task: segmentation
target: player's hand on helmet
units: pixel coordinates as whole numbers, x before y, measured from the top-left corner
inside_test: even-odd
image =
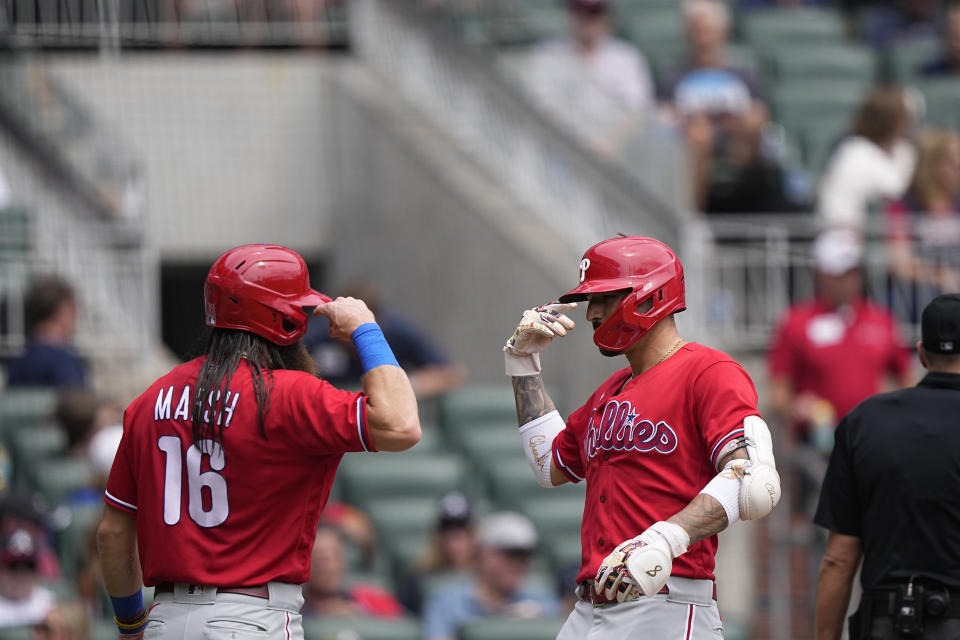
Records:
[[[561,303],[555,302],[524,311],[521,320],[512,336],[508,339],[503,349],[506,355],[506,373],[513,376],[534,375],[540,372],[539,352],[544,348],[556,337],[562,337],[575,327],[575,322],[563,313],[577,307],[577,303]]]
[[[363,324],[376,322],[374,315],[363,301],[352,297],[339,297],[331,302],[317,306],[313,315],[326,317],[330,323],[330,335],[335,338],[346,340],[350,340],[351,336],[356,329]]]
[[[656,595],[664,587],[672,569],[672,560],[686,552],[690,536],[678,525],[661,521],[656,523],[636,537],[623,542],[603,561],[595,579],[595,587],[597,594],[603,593],[606,599],[622,602],[633,597],[639,592],[646,596]]]

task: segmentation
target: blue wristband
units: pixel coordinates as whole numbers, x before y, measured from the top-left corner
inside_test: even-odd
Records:
[[[365,373],[376,367],[384,365],[400,366],[377,323],[366,323],[358,327],[351,336],[359,356]]]
[[[144,610],[144,604],[142,594],[142,590],[138,590],[134,594],[124,597],[111,597],[112,604],[115,615],[120,620],[131,620],[140,616]]]

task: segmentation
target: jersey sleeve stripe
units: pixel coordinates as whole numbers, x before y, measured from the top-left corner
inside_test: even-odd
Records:
[[[552,448],[553,454],[553,458],[557,466],[568,478],[572,483],[577,483],[583,480],[583,478],[579,476],[563,463],[559,452],[558,445],[555,438]]]
[[[372,444],[372,440],[369,435],[369,431],[367,423],[366,406],[366,397],[361,395],[357,398],[356,418],[358,426],[358,431],[361,444],[366,452],[372,452],[376,451]]]
[[[744,436],[744,428],[739,427],[719,440],[712,450],[710,456],[711,463],[716,467],[717,462],[716,457],[721,449],[732,439]]]
[[[132,512],[137,512],[137,506],[121,500],[111,495],[108,491],[104,491],[104,500],[109,504],[125,511]]]

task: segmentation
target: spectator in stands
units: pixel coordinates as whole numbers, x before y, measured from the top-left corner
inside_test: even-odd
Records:
[[[893,286],[902,286],[910,295],[910,319],[917,319],[919,310],[931,299],[941,293],[960,291],[960,135],[949,130],[929,129],[919,137],[919,156],[912,184],[903,198],[888,208],[888,252],[891,271],[896,281]]]
[[[32,640],[88,640],[90,636],[90,625],[88,616],[83,604],[76,601],[63,601],[57,603],[47,614],[41,622],[34,626],[32,630]]]
[[[33,625],[41,622],[55,604],[54,594],[49,590],[39,585],[39,575],[37,571],[37,544],[32,534],[25,528],[17,528],[5,534],[0,543],[0,628]]]
[[[364,570],[369,570],[373,568],[377,549],[376,530],[368,516],[360,509],[352,505],[331,499],[326,505],[320,515],[320,524],[335,528],[340,532],[344,542],[358,557],[357,568]]]
[[[526,63],[524,77],[525,87],[542,107],[585,136],[594,147],[603,152],[613,152],[615,146],[654,104],[654,88],[647,60],[633,45],[612,37],[610,16],[612,9],[610,0],[567,0],[570,14],[571,32],[569,37],[546,42],[533,48]]]
[[[858,110],[852,133],[840,142],[828,161],[818,189],[818,214],[827,226],[845,226],[860,230],[866,226],[870,209],[882,201],[900,198],[908,186],[916,163],[916,150],[909,137],[912,126],[912,117],[906,95],[900,87],[881,87],[871,91]]]
[[[303,589],[304,601],[302,612],[304,616],[359,616],[389,618],[401,617],[404,612],[402,606],[390,592],[376,585],[348,580],[346,576],[347,567],[345,542],[341,533],[338,529],[322,524],[317,530],[312,553],[310,579]]]
[[[77,299],[73,288],[65,281],[56,277],[46,277],[34,283],[26,293],[24,301],[25,325],[27,340],[26,352],[7,363],[7,385],[14,386],[86,387],[86,365],[72,346],[77,320]]]
[[[35,544],[35,558],[36,570],[40,577],[47,579],[56,579],[62,575],[59,562],[50,540],[55,521],[40,495],[20,489],[13,489],[0,493],[0,540],[17,529],[24,529],[30,534]]]
[[[694,202],[698,210],[710,213],[737,212],[776,212],[794,209],[785,192],[783,169],[763,140],[768,120],[768,109],[760,96],[758,83],[752,73],[728,64],[726,53],[731,20],[728,7],[720,0],[687,0],[683,6],[689,51],[687,63],[667,84],[666,96],[684,132],[688,150]]]
[[[459,387],[465,382],[467,375],[465,367],[451,362],[427,336],[407,320],[382,305],[380,291],[376,284],[369,280],[359,280],[345,287],[343,295],[362,299],[376,315],[379,324],[399,363],[408,373],[410,381],[418,398],[423,399],[436,396]],[[353,345],[329,337],[328,324],[324,318],[312,317],[307,333],[303,339],[304,344],[317,363],[321,376],[332,384],[339,387],[359,386],[364,369]]]
[[[948,7],[945,17],[943,34],[944,50],[940,56],[924,65],[921,71],[924,76],[960,76],[960,3],[955,3]]]
[[[408,578],[402,587],[400,594],[400,602],[410,611],[419,614],[422,607],[422,591],[427,581],[436,580],[455,579],[462,577],[474,568],[477,554],[472,508],[468,499],[461,492],[450,492],[442,497],[438,505],[438,513],[433,534],[424,553],[416,560]]]
[[[65,390],[59,394],[54,416],[57,422],[63,429],[67,436],[67,448],[70,455],[77,457],[87,457],[90,439],[100,430],[108,426],[122,424],[122,411],[120,407],[99,397],[91,391],[73,388]]]
[[[817,238],[812,248],[815,289],[815,298],[790,306],[779,324],[769,354],[771,407],[781,419],[790,424],[789,436],[797,445],[798,456],[813,478],[801,479],[801,503],[817,494],[813,482],[818,484],[826,468],[825,456],[832,447],[833,430],[840,419],[863,399],[883,390],[887,376],[894,376],[896,386],[903,387],[912,383],[909,352],[899,333],[893,315],[865,298],[862,268],[863,246],[859,237],[849,229],[838,228],[826,231]]]
[[[557,603],[552,594],[527,588],[524,583],[528,576],[537,541],[536,531],[529,519],[519,513],[501,512],[489,515],[481,521],[478,531],[479,557],[474,579],[448,588],[434,594],[425,602],[423,621],[425,640],[454,640],[461,625],[474,619],[486,617],[506,617],[533,618],[557,615]]]
[[[886,50],[898,44],[911,40],[929,39],[938,36],[942,4],[941,0],[896,0],[878,8],[873,12],[864,29],[864,39],[874,47],[880,50]]]
[[[828,0],[739,0],[738,7],[741,10],[747,10],[773,8],[792,8],[806,6],[813,6],[818,7],[830,4]]]

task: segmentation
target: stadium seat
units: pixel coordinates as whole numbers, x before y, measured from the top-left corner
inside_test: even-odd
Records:
[[[888,80],[901,84],[910,84],[919,74],[921,67],[932,60],[942,52],[943,46],[941,40],[936,37],[926,38],[908,39],[891,46],[885,53],[885,74]]]
[[[57,402],[57,390],[48,388],[5,388],[0,396],[0,428],[6,430],[21,424],[34,425],[47,420],[51,417]]]
[[[508,380],[501,384],[487,386],[473,385],[447,394],[440,401],[438,410],[441,427],[450,434],[453,429],[458,429],[473,423],[493,421],[516,421],[516,411],[513,393]]]
[[[845,28],[842,18],[838,12],[832,10],[807,8],[787,9],[776,9],[752,11],[743,16],[741,23],[742,34],[745,41],[760,52],[767,52],[791,42],[805,43],[811,45],[837,43],[843,42],[845,38]]]
[[[878,66],[875,54],[868,47],[849,44],[821,43],[817,44],[797,43],[788,43],[769,52],[770,63],[775,74],[780,80],[817,79],[857,80],[867,83],[874,81],[877,76]]]
[[[653,10],[644,9],[621,17],[619,30],[623,37],[635,45],[652,60],[671,59],[681,60],[686,49],[686,39],[682,16],[676,8]]]
[[[581,546],[581,538],[579,532],[574,534],[568,534],[551,536],[543,541],[543,549],[545,554],[549,559],[556,571],[560,571],[571,566],[579,566],[582,557]]]
[[[93,480],[93,470],[89,461],[84,459],[66,458],[52,458],[41,464],[33,466],[30,472],[32,486],[52,505],[58,504],[73,491],[89,486]]]
[[[31,627],[9,627],[5,628],[0,628],[0,640],[32,640],[35,638]],[[117,636],[116,626],[114,623],[113,628],[113,640],[115,640]]]
[[[90,544],[92,535],[100,519],[103,509],[103,501],[98,501],[91,504],[70,508],[70,520],[68,525],[56,533],[56,547],[61,566],[66,577],[71,579],[75,577]]]
[[[564,620],[560,618],[549,618],[528,620],[511,618],[486,618],[469,622],[460,628],[457,636],[458,640],[503,640],[510,639],[537,640],[554,640],[562,627]]]
[[[774,88],[771,101],[774,114],[774,119],[791,131],[818,118],[828,118],[835,119],[845,117],[849,119],[862,101],[865,93],[869,87],[869,83],[855,80],[803,80],[792,82],[783,82]]]
[[[837,117],[835,118],[823,118],[802,128],[799,132],[805,166],[811,171],[816,174],[823,171],[829,159],[830,155],[839,141],[850,131],[850,117]]]
[[[473,462],[482,464],[487,460],[503,456],[522,455],[516,419],[508,421],[499,421],[479,423],[470,425],[450,435]]]
[[[14,482],[21,486],[27,483],[31,467],[44,463],[50,458],[64,452],[67,440],[66,435],[59,426],[51,424],[17,429],[9,433],[7,439],[9,443],[14,465]]]
[[[549,488],[541,487],[537,482],[524,455],[493,460],[484,469],[492,499],[503,508],[516,509],[522,509],[525,500],[532,497],[537,498],[545,496],[572,495],[583,497],[584,483],[575,484],[569,483],[557,487]]]
[[[341,482],[344,499],[363,508],[374,499],[391,497],[396,498],[415,496],[436,499],[449,490],[466,490],[468,485],[466,467],[457,455],[435,455],[405,456],[401,454],[382,453],[374,455],[368,454],[354,454],[345,456],[338,475]]]
[[[928,123],[960,130],[960,80],[953,78],[918,78],[913,82],[913,86],[920,90],[924,98],[926,111],[923,120]]]
[[[412,533],[425,536],[433,529],[437,515],[437,501],[430,497],[407,497],[401,500],[393,498],[374,499],[365,503],[365,509],[371,520],[379,532],[381,539],[394,535]]]
[[[531,496],[519,501],[519,510],[531,520],[544,538],[557,536],[572,535],[579,536],[584,505],[584,495],[579,492],[561,491],[554,495],[549,490],[540,496]]]
[[[303,623],[305,640],[421,640],[420,622],[413,618],[391,619],[380,619],[364,617],[334,617],[312,618],[305,617]]]

